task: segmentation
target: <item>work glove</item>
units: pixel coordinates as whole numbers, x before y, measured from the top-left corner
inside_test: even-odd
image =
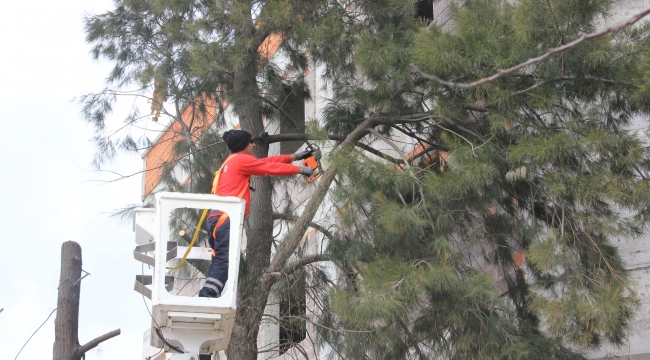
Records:
[[[300,174],[304,175],[305,176],[311,176],[313,172],[313,170],[311,167],[305,166],[299,166],[300,170],[301,168]]]
[[[309,149],[309,150],[300,151],[295,153],[295,160],[302,160],[306,159],[310,157],[314,154],[314,150]]]

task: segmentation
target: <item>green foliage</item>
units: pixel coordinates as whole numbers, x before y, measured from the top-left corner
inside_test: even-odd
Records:
[[[216,106],[227,100],[241,119],[262,128],[261,116],[278,112],[260,101],[262,95],[278,104],[311,97],[302,76],[310,61],[319,66],[329,94],[319,125],[308,125],[307,134],[319,138],[349,135],[365,118],[377,116],[394,120],[376,129],[391,141],[421,145],[427,153],[414,156],[406,166],[380,161],[362,149],[337,148],[328,158],[339,173],[332,195],[339,214],[327,250],[341,274],[340,279],[327,279],[325,273],[312,269],[297,274],[307,277],[320,311],[319,338],[345,359],[424,359],[582,359],[581,350],[624,342],[626,328],[638,303],[628,275],[613,243],[616,238],[639,236],[648,223],[650,165],[646,133],[650,94],[650,26],[644,25],[588,41],[567,52],[472,89],[443,86],[411,72],[410,64],[448,81],[468,83],[496,73],[596,29],[608,14],[611,0],[526,0],[516,1],[468,0],[463,7],[452,9],[452,31],[417,19],[413,0],[309,1],[300,0],[238,1],[178,1],[132,0],[116,2],[116,10],[87,18],[86,30],[96,58],[107,58],[116,65],[107,82],[116,87],[135,86],[142,97],[150,95],[155,79],[164,79],[175,121],[183,109],[195,106],[198,114],[208,114],[207,104],[195,102],[198,95],[216,96]],[[165,183],[171,191],[207,192],[213,172],[227,151],[219,143],[220,121],[195,141],[191,123],[179,135],[186,139],[175,146],[177,160],[165,171]],[[119,150],[140,151],[150,140],[109,130],[106,121],[118,92],[106,91],[84,97],[84,115],[96,127],[100,164]],[[251,274],[271,252],[269,247],[251,250],[242,268],[241,294],[259,291],[258,282]],[[288,61],[280,65],[259,55],[258,46],[270,34],[282,35],[281,53]],[[180,213],[173,226],[197,223],[197,212]],[[277,286],[284,296],[296,290],[285,278]],[[263,306],[264,299],[241,297],[248,307]],[[135,111],[126,123],[133,126],[142,117]],[[180,183],[178,172],[192,176],[187,184]],[[517,257],[524,254],[526,263],[520,268]],[[244,82],[234,74],[247,74]],[[399,120],[412,115],[410,123]]]
[[[638,236],[647,225],[649,164],[646,133],[647,105],[645,82],[648,59],[648,25],[641,26],[581,44],[570,51],[468,91],[423,80],[406,69],[409,63],[443,79],[468,83],[498,72],[576,38],[580,32],[593,32],[608,14],[610,1],[554,1],[524,0],[516,3],[475,0],[452,10],[453,32],[432,26],[425,29],[409,18],[411,1],[388,1],[357,5],[366,16],[353,51],[356,77],[332,82],[344,82],[325,116],[351,121],[361,113],[416,114],[429,108],[442,119],[382,128],[384,134],[395,141],[405,134],[426,147],[424,140],[448,150],[449,157],[443,165],[438,157],[426,162],[414,161],[411,173],[354,153],[341,153],[337,165],[344,175],[335,193],[341,206],[339,239],[329,244],[331,253],[339,267],[350,270],[344,287],[333,292],[330,305],[333,315],[324,317],[325,324],[351,330],[345,335],[323,331],[323,337],[349,359],[379,358],[518,359],[581,359],[580,350],[625,342],[625,330],[638,303],[627,273],[613,243],[617,238]],[[525,254],[525,267],[515,268],[515,253]],[[346,130],[339,125],[330,125],[329,129]]]

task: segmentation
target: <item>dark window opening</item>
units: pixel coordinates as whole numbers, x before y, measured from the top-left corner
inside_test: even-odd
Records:
[[[306,297],[305,278],[302,276],[290,282],[289,288],[281,295],[280,305],[279,354],[285,354],[289,349],[302,341],[306,338],[306,305]]]
[[[416,18],[422,19],[428,23],[433,22],[434,14],[434,5],[433,0],[421,0],[416,2]]]
[[[296,127],[286,116],[278,112],[278,116],[280,119],[280,134],[305,133],[305,96],[304,89],[301,89],[303,82],[297,82],[298,85],[290,86],[285,86],[283,90],[283,95],[280,99],[278,105],[282,107],[295,123]],[[280,154],[290,154],[295,152],[305,141],[286,141],[280,143]]]

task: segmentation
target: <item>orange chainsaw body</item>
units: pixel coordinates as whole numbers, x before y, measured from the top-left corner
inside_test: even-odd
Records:
[[[314,155],[302,161],[303,166],[307,166],[311,168],[313,172],[310,176],[306,178],[307,183],[311,183],[321,176],[321,171],[320,162],[317,158],[318,155]]]

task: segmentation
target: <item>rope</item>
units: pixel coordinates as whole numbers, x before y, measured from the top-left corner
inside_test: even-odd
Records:
[[[191,243],[189,244],[188,248],[185,253],[178,265],[174,267],[168,267],[165,269],[170,270],[177,270],[185,263],[186,259],[189,254],[195,243],[199,233],[204,220],[209,210],[205,209],[203,212],[201,217],[195,230]]]

